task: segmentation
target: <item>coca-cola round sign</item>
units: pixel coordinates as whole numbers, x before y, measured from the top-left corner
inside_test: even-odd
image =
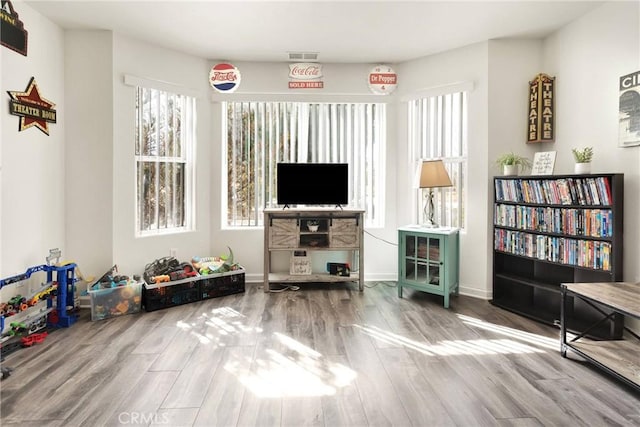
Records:
[[[368,77],[368,83],[371,91],[376,94],[390,94],[396,89],[397,83],[397,75],[391,67],[384,65],[378,65],[371,70]]]
[[[241,79],[241,75],[238,69],[234,65],[226,63],[219,63],[212,67],[209,76],[209,80],[212,87],[219,92],[224,93],[232,93],[239,87]]]

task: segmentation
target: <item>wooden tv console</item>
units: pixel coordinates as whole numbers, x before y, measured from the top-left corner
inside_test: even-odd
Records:
[[[363,273],[364,259],[364,210],[360,209],[319,208],[311,209],[294,209],[270,208],[264,210],[264,292],[270,292],[270,283],[332,282],[358,282],[360,291],[364,290],[364,277]],[[350,253],[351,261],[351,271],[349,276],[331,275],[327,273],[295,274],[271,272],[271,254],[276,251],[286,252],[305,251],[309,253],[317,251],[346,251]],[[314,226],[309,226],[317,223],[317,230]]]

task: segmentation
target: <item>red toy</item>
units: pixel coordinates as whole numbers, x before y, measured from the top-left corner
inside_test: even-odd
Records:
[[[23,347],[30,347],[34,344],[37,344],[42,343],[47,336],[48,334],[47,332],[43,332],[41,333],[37,333],[21,338],[21,342]]]

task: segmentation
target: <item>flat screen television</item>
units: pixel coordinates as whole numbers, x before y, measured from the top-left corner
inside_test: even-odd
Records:
[[[348,178],[348,164],[344,163],[278,163],[276,179],[277,203],[281,205],[347,205],[349,185]]]

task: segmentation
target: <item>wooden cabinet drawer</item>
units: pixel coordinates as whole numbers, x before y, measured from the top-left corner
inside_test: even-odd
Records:
[[[353,248],[359,246],[358,227],[357,222],[355,218],[336,218],[332,220],[330,230],[331,228],[331,233],[330,246],[333,248]]]
[[[358,248],[359,244],[358,234],[352,233],[339,234],[331,233],[330,246],[332,248]]]
[[[357,227],[357,222],[355,218],[336,218],[332,220],[331,229],[332,233],[337,234],[347,233],[350,234],[355,234]]]
[[[298,245],[298,227],[296,219],[285,219],[276,218],[272,219],[269,231],[269,248],[296,248]]]

